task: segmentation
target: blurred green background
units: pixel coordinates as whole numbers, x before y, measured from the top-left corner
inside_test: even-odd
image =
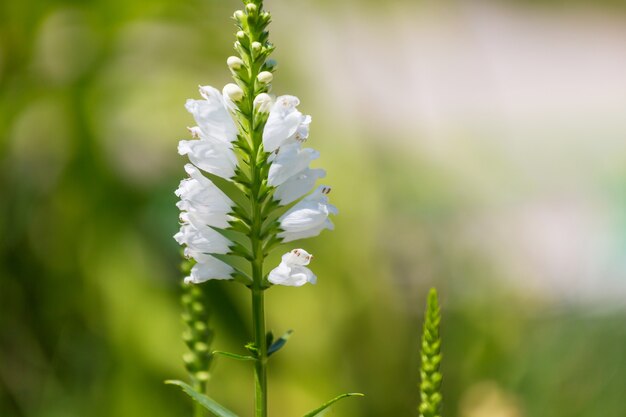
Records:
[[[420,329],[427,287],[437,286],[443,300],[444,417],[624,417],[626,370],[626,15],[622,2],[499,1],[265,1],[274,18],[271,34],[279,64],[273,93],[299,95],[302,111],[314,117],[309,145],[320,150],[339,213],[335,231],[301,244],[315,255],[316,286],[272,289],[268,295],[268,325],[278,334],[292,327],[296,333],[270,367],[270,409],[273,416],[297,416],[344,391],[362,391],[368,396],[340,404],[329,416],[416,416]],[[179,250],[173,239],[178,216],[173,192],[185,171],[175,148],[193,122],[182,106],[201,83],[220,87],[229,80],[225,60],[231,52],[234,28],[228,16],[240,5],[236,0],[1,1],[0,5],[0,417],[117,416],[190,416],[190,402],[177,389],[161,384],[165,378],[185,378],[180,357],[185,350],[181,340]],[[250,336],[248,291],[228,282],[202,285],[214,312],[215,348],[240,352]],[[251,415],[252,371],[249,364],[220,359],[214,368],[210,394],[243,416]]]

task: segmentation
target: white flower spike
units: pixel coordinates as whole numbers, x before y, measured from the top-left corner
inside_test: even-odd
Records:
[[[269,273],[268,279],[272,284],[290,286],[301,286],[307,283],[315,284],[317,279],[311,270],[305,266],[310,263],[312,255],[302,249],[295,249],[283,255],[281,263]]]

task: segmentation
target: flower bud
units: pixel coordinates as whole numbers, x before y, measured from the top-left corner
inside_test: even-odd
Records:
[[[195,374],[195,378],[199,381],[202,382],[206,382],[210,379],[210,375],[208,372],[204,371],[200,371]]]
[[[236,10],[238,11],[235,11],[233,16],[235,20],[239,21],[241,22],[245,17],[245,13],[241,10]]]
[[[249,14],[255,14],[257,11],[257,6],[253,3],[248,3],[246,6],[246,10],[248,13]]]
[[[252,43],[251,46],[252,51],[257,54],[261,51],[262,47],[262,44],[259,42],[256,41]]]
[[[234,71],[236,71],[240,69],[244,64],[243,60],[241,58],[234,56],[230,56],[227,60],[227,64],[230,69]]]
[[[246,39],[246,33],[244,31],[240,30],[238,32],[237,30],[236,37],[241,41],[242,41]]]
[[[243,98],[244,94],[243,90],[237,85],[232,83],[228,83],[225,87],[224,86],[223,93],[234,102],[238,102],[239,101]]]
[[[257,78],[260,83],[267,84],[273,81],[273,75],[271,72],[267,71],[263,71],[258,74]]]
[[[255,97],[253,104],[256,111],[260,113],[269,113],[273,103],[273,101],[270,95],[266,93],[261,93]]]

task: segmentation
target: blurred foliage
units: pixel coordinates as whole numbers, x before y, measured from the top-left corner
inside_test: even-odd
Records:
[[[231,52],[233,25],[228,19],[237,3],[221,1],[5,1],[0,4],[0,415],[13,417],[116,416],[182,416],[189,412],[187,399],[161,381],[186,375],[179,359],[186,348],[181,340],[179,250],[171,237],[178,226],[174,190],[184,171],[175,147],[190,121],[182,105],[198,83],[224,84],[228,75],[223,61]],[[397,145],[383,144],[364,133],[357,138],[325,102],[302,109],[315,115],[317,124],[311,140],[322,150],[329,183],[337,190],[332,200],[342,209],[335,231],[309,243],[320,284],[299,289],[275,288],[268,295],[268,323],[278,335],[290,327],[296,330],[288,346],[272,358],[270,374],[270,408],[275,416],[299,415],[340,392],[359,390],[368,397],[337,406],[335,415],[411,415],[417,406],[418,326],[428,286],[439,287],[445,313],[442,324],[445,414],[467,417],[512,416],[573,417],[595,415],[623,417],[623,388],[626,384],[624,312],[591,313],[577,307],[553,309],[541,299],[527,299],[497,280],[501,271],[455,239],[457,220],[476,208],[471,193],[447,173]],[[202,286],[213,312],[216,348],[236,352],[250,339],[248,293],[228,283],[212,282]],[[248,365],[220,357],[209,385],[210,395],[244,416],[251,410],[252,372]],[[316,86],[289,72],[289,62],[283,62],[276,86],[314,99]],[[273,39],[279,48],[286,39]]]

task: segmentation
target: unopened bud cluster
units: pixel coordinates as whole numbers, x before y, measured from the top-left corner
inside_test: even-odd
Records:
[[[182,317],[185,324],[186,328],[183,334],[183,339],[189,350],[183,356],[183,360],[185,367],[192,378],[197,384],[205,385],[209,378],[209,369],[211,365],[213,357],[210,347],[213,339],[213,331],[208,327],[209,314],[204,304],[202,291],[199,287],[188,284],[183,284],[183,293],[182,297],[183,313]]]

